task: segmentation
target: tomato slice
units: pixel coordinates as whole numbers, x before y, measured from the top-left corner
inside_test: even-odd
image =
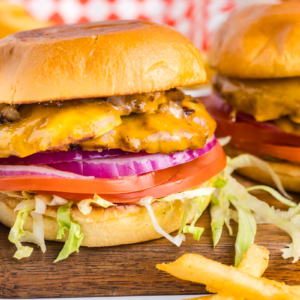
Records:
[[[233,141],[229,143],[237,148],[238,148],[254,154],[262,156],[265,155],[271,156],[277,158],[295,162],[300,162],[300,148],[284,146],[280,146],[268,144],[261,143],[258,145],[253,143],[249,143],[237,142]]]
[[[0,179],[0,191],[6,191],[36,190],[43,191],[52,191],[72,193],[87,193],[108,194],[125,193],[139,191],[158,185],[167,181],[174,176],[178,172],[180,165],[174,167],[148,173],[138,176],[123,177],[118,179],[77,179],[57,178],[53,178],[37,176],[7,176]]]
[[[247,143],[264,143],[278,145],[300,147],[300,136],[295,135],[284,132],[280,130],[275,130],[267,128],[262,128],[249,123],[241,122],[237,121],[233,122],[230,119],[229,114],[217,108],[218,104],[217,101],[221,101],[214,95],[210,96],[201,98],[201,101],[205,106],[208,111],[217,122],[216,136],[219,137],[231,136],[232,140]]]
[[[136,192],[110,195],[106,194],[99,194],[106,200],[115,203],[133,203],[138,201],[145,196],[152,196],[155,198],[159,198],[186,190],[200,185],[209,180],[214,176],[221,172],[226,166],[226,157],[221,146],[220,146],[219,142],[211,151],[200,157],[192,161],[179,166],[178,172],[169,180],[159,185]],[[88,199],[93,197],[93,194],[63,193],[53,192],[47,192],[41,191],[41,193],[60,196],[65,198],[77,200]]]

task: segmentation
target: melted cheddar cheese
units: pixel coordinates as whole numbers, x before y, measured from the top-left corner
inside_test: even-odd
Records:
[[[177,151],[182,151],[186,149],[199,149],[204,146],[208,137],[212,135],[215,129],[216,125],[215,121],[211,118],[200,101],[187,96],[182,102],[183,108],[189,108],[189,114],[185,115],[181,118],[177,118],[171,115],[162,113],[131,115],[126,117],[122,117],[122,123],[109,132],[98,138],[87,141],[81,144],[82,149],[90,151],[104,148],[111,149],[120,149],[131,152],[138,152],[143,150],[149,153],[158,153],[168,154]]]
[[[65,151],[69,149],[70,144],[80,145],[84,150],[119,149],[134,152],[145,151],[149,153],[170,153],[187,149],[199,149],[204,146],[207,138],[212,135],[216,126],[215,122],[206,111],[201,102],[176,90],[163,92],[137,95],[119,96],[113,96],[108,98],[60,101],[54,103],[30,104],[20,106],[18,110],[20,118],[13,122],[6,122],[0,125],[0,157],[7,157],[12,156],[25,157],[41,151]]]
[[[82,141],[98,137],[109,131],[121,123],[120,112],[110,104],[100,100],[95,101],[64,101],[60,108],[56,105],[30,104],[21,106],[19,110],[21,116],[19,120],[12,123],[0,125],[0,157],[7,157],[11,155],[24,157],[40,151],[53,150],[68,150],[68,145],[79,143]]]

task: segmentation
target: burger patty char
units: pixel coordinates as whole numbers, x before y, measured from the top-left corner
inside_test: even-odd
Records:
[[[137,152],[143,150],[150,153],[169,153],[184,150],[188,148],[199,149],[204,146],[207,138],[212,135],[215,129],[215,121],[209,116],[201,102],[188,96],[177,90],[172,90],[164,92],[124,96],[115,96],[106,98],[60,101],[21,105],[18,110],[20,117],[16,121],[0,124],[0,157],[16,156],[23,157],[42,151],[51,151],[68,150],[70,145],[79,145],[85,150],[114,149],[118,148],[126,151]]]

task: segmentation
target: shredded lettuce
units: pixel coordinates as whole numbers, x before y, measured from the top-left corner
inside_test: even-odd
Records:
[[[152,202],[157,201],[172,201],[179,200],[183,202],[187,199],[191,199],[202,196],[208,196],[212,194],[214,192],[215,188],[210,188],[202,187],[197,189],[185,191],[180,193],[173,194],[165,197],[161,199],[153,199]]]
[[[65,236],[65,232],[68,230],[69,231],[68,236],[63,248],[54,262],[55,263],[61,260],[65,259],[71,254],[76,251],[79,252],[79,248],[82,241],[84,235],[80,231],[80,225],[77,223],[71,221],[70,214],[70,209],[73,203],[74,202],[70,202],[66,205],[60,206],[57,213],[57,220],[60,227],[59,231],[57,235],[57,239],[61,239]]]
[[[192,234],[194,239],[198,241],[199,241],[202,234],[204,230],[204,228],[200,227],[196,227],[195,225],[198,220],[201,216],[204,210],[206,199],[207,198],[203,196],[201,197],[195,198],[195,203],[197,200],[197,210],[194,218],[190,226],[185,225],[183,229],[183,232]]]
[[[231,159],[227,156],[227,165],[226,170],[230,176],[234,170],[235,170],[239,168],[248,167],[255,167],[266,173],[270,175],[275,184],[278,189],[285,197],[290,199],[291,197],[286,193],[278,176],[273,170],[268,163],[252,155],[248,154],[243,154]]]
[[[192,234],[194,239],[197,241],[199,241],[201,236],[204,231],[204,228],[202,227],[189,226],[185,226],[183,230],[183,233],[188,233]]]
[[[290,208],[286,211],[282,211],[280,210],[278,209],[274,211],[284,219],[290,221],[296,216],[300,214],[300,203],[296,206],[298,207],[292,208]]]
[[[22,246],[21,242],[18,240],[26,234],[23,229],[25,222],[29,212],[34,210],[35,208],[35,202],[32,200],[25,200],[27,201],[20,202],[20,203],[16,208],[17,211],[18,209],[18,213],[14,224],[10,231],[9,236],[8,238],[10,242],[14,243],[18,249],[14,255],[15,258],[20,259],[24,258],[25,257],[29,257],[33,250],[33,248],[25,246]]]
[[[300,231],[295,224],[282,218],[279,214],[274,211],[268,204],[263,201],[259,200],[253,196],[247,193],[246,189],[233,178],[230,176],[227,185],[228,189],[234,192],[235,197],[238,199],[239,203],[243,205],[249,209],[253,211],[259,216],[278,227],[285,231],[289,234],[292,239],[292,243],[288,246],[289,248],[283,250],[283,257],[286,258],[293,257],[295,262],[299,260],[300,254]]]
[[[180,193],[170,195],[166,197],[158,199],[153,199],[153,197],[146,197],[141,199],[138,204],[146,207],[150,216],[154,226],[157,232],[165,237],[177,246],[180,246],[185,239],[184,233],[191,233],[195,239],[199,241],[200,237],[204,230],[204,228],[196,227],[195,224],[202,214],[204,207],[206,198],[204,197],[211,195],[216,189],[212,188],[201,187],[196,189],[192,190],[185,191]],[[151,203],[156,201],[165,202],[169,202],[171,203],[176,200],[179,200],[183,202],[184,206],[184,212],[181,223],[181,226],[176,237],[173,237],[163,230],[159,225],[156,219]],[[188,221],[189,217],[192,212],[196,215],[195,216],[190,226],[187,226]]]
[[[299,228],[300,230],[300,215],[298,214],[294,216],[291,220],[292,223],[298,227],[296,228]]]
[[[184,213],[182,219],[180,228],[178,232],[178,236],[182,233],[188,233],[192,234],[195,240],[199,241],[204,229],[200,227],[196,227],[195,224],[202,214],[204,209],[204,207],[206,200],[206,196],[210,196],[214,192],[215,188],[200,187],[196,189],[192,190],[185,191],[180,193],[170,195],[166,197],[160,199],[152,200],[153,203],[155,201],[170,202],[172,206],[172,201],[178,200],[182,201],[184,205]],[[196,214],[190,226],[187,225],[191,212],[192,213]]]
[[[39,200],[44,202],[46,205],[51,206],[59,206],[68,204],[69,201],[68,200],[57,196],[41,195],[37,195],[36,194],[35,199],[39,199]]]
[[[59,206],[68,204],[68,200],[54,195],[52,201],[48,204],[46,205],[53,206]]]
[[[190,199],[186,199],[183,203],[184,211],[183,216],[181,221],[181,225],[179,229],[178,234],[181,234],[186,225],[188,221],[189,217],[193,210],[195,211],[196,209],[195,205],[196,206],[198,198],[194,198]]]
[[[217,139],[220,144],[222,147],[226,145],[230,142],[231,138],[231,136],[227,136],[225,137],[219,138]]]
[[[238,211],[231,209],[229,209],[230,215],[230,219],[234,220],[237,224],[239,222],[239,218]]]
[[[288,206],[292,207],[296,207],[297,205],[296,203],[284,197],[274,189],[268,186],[262,185],[258,185],[260,186],[254,186],[246,189],[247,192],[255,190],[263,190],[269,193],[275,198],[282,203]]]
[[[92,208],[91,204],[95,204],[104,208],[107,208],[111,206],[116,206],[116,205],[108,201],[107,201],[95,194],[93,199],[82,200],[77,204],[78,208],[82,214],[87,215],[92,212]]]
[[[14,257],[15,258],[19,259],[20,261],[20,259],[30,257],[31,253],[32,255],[33,248],[27,246],[23,246],[18,240],[15,244],[18,250],[15,252]]]
[[[215,182],[214,184],[214,188],[222,188],[226,186],[227,182],[228,181],[223,179],[219,177],[218,177]]]
[[[235,267],[238,267],[243,258],[243,254],[247,252],[248,248],[253,244],[256,233],[257,228],[255,219],[250,209],[240,202],[238,200],[235,196],[229,194],[228,199],[238,211],[238,232],[236,241],[235,246],[236,251],[235,260]]]
[[[33,249],[29,247],[22,246],[21,242],[27,242],[34,243],[41,247],[43,254],[46,250],[44,235],[44,231],[43,216],[41,215],[45,213],[46,206],[44,202],[37,198],[34,200],[26,200],[19,203],[14,211],[18,211],[18,214],[15,223],[10,232],[9,236],[9,240],[14,243],[18,249],[15,255],[19,260],[24,257],[28,257],[31,253]],[[33,232],[25,231],[23,229],[24,224],[29,212],[33,220]]]
[[[35,213],[40,214],[45,214],[46,210],[46,204],[39,196],[35,196]]]
[[[228,163],[227,167],[220,175],[215,184],[216,190],[213,195],[211,203],[211,224],[213,235],[214,248],[216,246],[221,236],[224,223],[226,224],[231,235],[232,231],[229,223],[232,218],[239,223],[239,229],[236,242],[236,256],[235,265],[237,266],[242,258],[242,254],[247,251],[248,247],[253,243],[257,224],[271,223],[287,232],[292,237],[292,242],[287,248],[282,250],[284,258],[293,257],[295,262],[299,259],[300,253],[300,206],[289,200],[289,196],[284,190],[279,178],[267,163],[254,156],[245,154],[237,157],[233,159],[227,158]],[[247,189],[241,185],[234,179],[230,175],[235,169],[249,166],[256,167],[270,175],[278,188],[285,197],[281,195],[275,190],[266,186],[258,186]],[[266,203],[247,193],[256,189],[261,189],[268,192],[282,203],[291,207],[288,211],[275,210]],[[229,201],[233,204],[237,211],[230,209]]]
[[[227,198],[227,188],[228,174],[224,171],[218,178],[215,184],[221,188],[217,188],[213,194],[210,208],[211,220],[211,226],[213,237],[213,242],[215,248],[221,238],[224,222],[227,227],[231,236],[233,234],[232,229],[230,225],[230,203]]]
[[[42,252],[45,253],[46,249],[46,247],[44,237],[44,230],[43,215],[35,212],[31,212],[30,214],[33,220],[33,232],[25,231],[25,235],[21,237],[20,237],[19,241],[22,242],[26,242],[33,243],[41,247]]]
[[[230,219],[228,219],[228,216],[229,204],[227,208],[227,206],[221,206],[218,204],[211,203],[210,209],[211,219],[211,228],[213,236],[213,243],[214,247],[216,247],[221,237],[224,223],[225,223],[225,217],[230,231],[230,235],[232,235],[232,231],[230,226],[229,223]]]
[[[174,237],[169,234],[161,228],[156,218],[152,207],[151,204],[153,201],[153,197],[149,197],[149,196],[141,199],[137,204],[146,207],[151,218],[153,224],[156,231],[167,239],[174,244],[179,247],[181,244],[185,239],[185,238],[184,234],[181,233]]]
[[[35,209],[35,201],[33,200],[24,200],[26,201],[21,201],[16,207],[14,211],[14,212],[18,211],[22,210],[20,211],[26,210],[30,211]]]

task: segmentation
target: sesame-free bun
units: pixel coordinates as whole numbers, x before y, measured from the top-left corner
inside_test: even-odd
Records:
[[[162,237],[155,230],[147,209],[137,205],[128,205],[106,208],[94,207],[91,213],[85,216],[78,209],[74,204],[71,209],[71,220],[80,224],[81,231],[85,234],[81,245],[91,247],[101,247],[136,243],[156,239]],[[170,202],[154,202],[152,205],[155,215],[160,225],[166,232],[170,233],[180,228],[181,220],[184,211],[182,202],[177,200],[173,203],[173,209]],[[15,221],[17,214],[14,210],[16,206],[20,201],[0,193],[0,222],[6,226],[11,228]],[[57,221],[57,207],[48,207],[44,216],[44,231],[46,240],[65,241],[65,239],[59,240],[55,240],[59,229]],[[25,221],[24,229],[32,232],[32,219],[30,214]],[[210,201],[210,197],[206,197],[205,209]],[[194,217],[191,214],[189,221]]]
[[[284,188],[289,191],[293,192],[300,193],[300,166],[292,163],[286,162],[274,162],[266,161],[277,175],[278,175],[281,181]],[[236,172],[248,178],[261,183],[271,186],[276,187],[274,183],[269,174],[263,172],[259,169],[254,167],[247,167],[245,168],[241,168],[236,170]],[[244,151],[236,148],[230,145],[226,145],[224,148],[226,154],[233,158],[239,155],[247,153]]]
[[[246,7],[233,13],[216,34],[212,43],[210,58],[211,65],[218,70],[218,72],[229,77],[246,78],[270,78],[291,77],[300,76],[300,1],[287,1],[277,4],[259,4]]]
[[[134,20],[130,21],[123,20],[52,27],[13,34],[0,41],[0,86],[1,102],[12,104],[19,104],[57,100],[122,95],[160,91],[180,86],[186,86],[203,83],[207,80],[200,53],[191,42],[180,33],[168,26],[155,24],[151,22]]]

